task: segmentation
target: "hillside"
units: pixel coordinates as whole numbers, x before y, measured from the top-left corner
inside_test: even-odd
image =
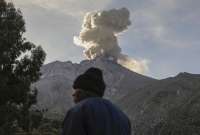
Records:
[[[191,112],[187,114],[189,115],[193,110],[200,111],[200,84],[200,75],[187,73],[181,73],[176,76],[161,80],[153,83],[140,89],[136,92],[131,91],[118,103],[129,116],[131,118],[133,129],[136,134],[145,134],[143,135],[151,134],[156,135],[158,131],[153,130],[155,126],[163,122],[165,123],[168,119],[169,115],[174,111],[171,110],[180,110],[187,105],[186,110]],[[177,116],[172,117],[177,117],[183,112],[178,112]]]
[[[67,109],[73,105],[71,96],[72,92],[72,84],[74,79],[80,74],[90,67],[98,67],[103,70],[104,78],[107,86],[105,96],[107,98],[111,98],[115,102],[121,99],[128,93],[151,83],[157,81],[155,79],[141,75],[137,73],[133,72],[110,60],[101,57],[94,60],[87,60],[83,61],[79,64],[73,63],[69,61],[67,62],[62,62],[56,61],[43,66],[41,69],[42,74],[41,78],[38,82],[34,84],[38,89],[39,93],[38,94],[38,102],[37,106],[44,109],[48,109],[47,115],[53,114],[64,115]]]

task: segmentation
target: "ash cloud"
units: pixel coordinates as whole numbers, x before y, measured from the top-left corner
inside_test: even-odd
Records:
[[[77,45],[85,48],[84,53],[87,59],[94,59],[94,58],[103,56],[113,60],[125,67],[133,71],[144,74],[147,69],[147,67],[146,62],[137,60],[128,56],[124,54],[122,54],[120,46],[119,46],[117,38],[118,34],[119,34],[127,29],[129,25],[131,25],[129,9],[123,8],[119,9],[113,9],[106,11],[100,11],[90,12],[85,15],[84,18],[81,31],[78,37],[74,36],[74,43]]]

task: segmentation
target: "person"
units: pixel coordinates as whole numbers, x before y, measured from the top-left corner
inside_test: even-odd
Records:
[[[66,115],[63,122],[62,135],[131,135],[131,126],[130,121],[126,115],[116,106],[113,103],[108,100],[103,98],[104,92],[106,87],[103,78],[102,71],[98,68],[91,67],[84,73],[78,76],[75,80],[73,84],[74,93],[72,94],[74,102],[77,104],[69,110]]]

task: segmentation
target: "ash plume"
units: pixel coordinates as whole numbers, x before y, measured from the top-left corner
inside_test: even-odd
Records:
[[[147,67],[145,62],[139,61],[129,57],[128,56],[121,53],[121,49],[118,43],[117,36],[120,33],[126,30],[127,28],[131,23],[129,19],[130,15],[129,11],[125,8],[120,8],[122,9],[113,9],[106,11],[100,11],[90,12],[85,15],[83,20],[82,29],[78,37],[74,36],[74,43],[77,45],[85,48],[84,53],[87,59],[94,59],[94,58],[103,56],[113,60],[125,67],[131,70],[139,73],[143,73],[146,71]]]

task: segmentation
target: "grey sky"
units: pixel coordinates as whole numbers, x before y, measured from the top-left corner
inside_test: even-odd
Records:
[[[70,60],[74,62],[78,62],[84,59],[82,51],[84,49],[74,45],[73,40],[73,36],[77,35],[80,31],[82,20],[85,13],[89,11],[116,8],[127,7],[130,11],[132,24],[119,38],[119,43],[122,49],[123,53],[127,54],[132,57],[140,59],[145,59],[149,61],[149,70],[146,75],[158,78],[164,78],[175,75],[180,72],[200,73],[200,64],[199,60],[200,56],[200,37],[199,39],[200,31],[200,0],[136,0],[69,0],[12,0],[23,12],[26,23],[27,32],[25,36],[31,41],[38,45],[40,44],[45,50],[47,54],[46,64],[55,60],[66,61]]]

